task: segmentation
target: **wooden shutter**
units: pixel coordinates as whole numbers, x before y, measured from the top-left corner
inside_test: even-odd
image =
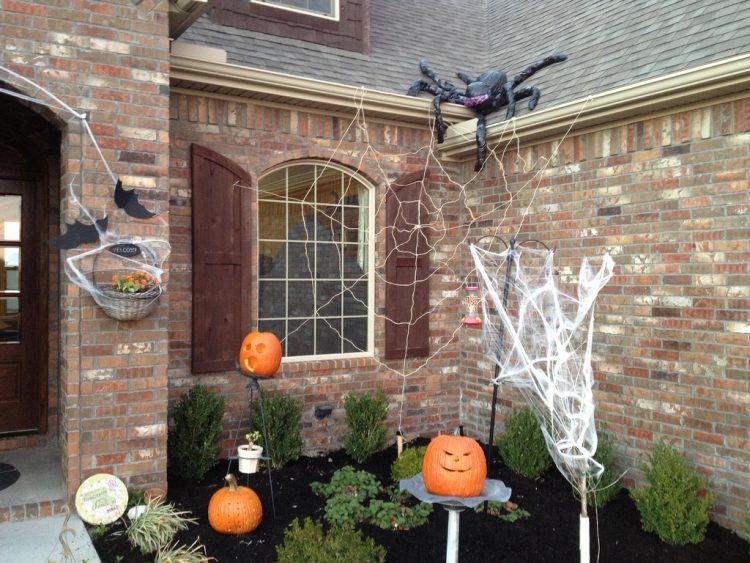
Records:
[[[250,187],[251,179],[243,169],[225,157],[204,147],[192,144],[192,224],[193,274],[192,369],[195,374],[230,370],[234,368],[235,362],[244,334],[250,331],[251,248],[251,202],[249,189],[236,187],[235,183]]]
[[[386,197],[386,248],[387,256],[385,266],[387,284],[386,295],[385,358],[391,359],[427,356],[429,352],[429,278],[430,273],[429,244],[425,227],[414,227],[428,222],[429,209],[426,203],[425,191],[428,185],[429,171],[404,175],[393,183]]]

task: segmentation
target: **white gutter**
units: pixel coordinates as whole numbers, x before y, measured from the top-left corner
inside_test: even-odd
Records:
[[[535,111],[515,118],[515,124],[504,121],[487,126],[487,142],[493,144],[507,140],[515,133],[523,144],[556,137],[565,132],[575,122],[575,132],[605,123],[609,126],[619,120],[634,121],[636,116],[655,113],[677,111],[677,107],[698,102],[734,96],[741,92],[750,95],[750,54],[744,54],[716,62],[607,91],[587,98],[582,98],[556,106]],[[441,147],[441,153],[446,157],[461,160],[473,156],[476,150],[475,135],[477,120],[473,119],[453,126],[448,130],[445,143]]]
[[[170,81],[173,87],[188,88],[209,94],[230,95],[285,103],[292,105],[313,107],[353,113],[360,104],[368,116],[385,118],[427,126],[429,113],[431,109],[431,99],[412,97],[351,86],[208,60],[201,60],[172,53],[170,57]],[[443,118],[450,123],[465,121],[474,115],[466,107],[446,103],[443,107]]]

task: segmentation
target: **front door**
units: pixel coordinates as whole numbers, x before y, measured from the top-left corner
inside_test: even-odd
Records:
[[[46,415],[47,287],[45,255],[48,251],[45,244],[46,232],[45,194],[44,183],[39,178],[39,173],[21,165],[13,171],[0,165],[0,434],[23,432],[46,432]]]

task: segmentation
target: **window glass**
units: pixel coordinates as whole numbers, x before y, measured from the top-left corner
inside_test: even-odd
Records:
[[[344,354],[370,352],[370,286],[372,279],[370,268],[370,228],[369,188],[354,176],[336,167],[309,163],[292,165],[264,176],[259,182],[258,222],[259,236],[259,329],[272,331],[283,341],[285,356],[332,356]]]
[[[265,4],[276,7],[290,10],[308,13],[329,18],[338,19],[338,0],[252,0],[252,2]]]

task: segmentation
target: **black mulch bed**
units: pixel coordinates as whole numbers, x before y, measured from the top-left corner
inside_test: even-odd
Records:
[[[275,546],[282,541],[284,530],[295,517],[323,517],[323,501],[310,490],[310,482],[329,479],[335,470],[348,464],[375,474],[384,484],[388,484],[390,467],[397,454],[394,446],[362,464],[356,464],[342,451],[315,458],[305,457],[273,473],[276,508],[276,520],[272,515],[267,475],[263,473],[250,476],[250,485],[260,497],[264,508],[264,521],[254,533],[241,536],[228,536],[215,533],[207,522],[207,507],[211,494],[222,485],[228,462],[221,462],[199,483],[173,477],[169,479],[169,500],[191,511],[200,521],[178,536],[179,541],[190,544],[198,535],[207,548],[207,553],[219,562],[249,561],[270,562],[275,560]],[[530,513],[530,518],[511,523],[469,510],[460,513],[460,562],[535,562],[578,562],[578,504],[565,480],[554,470],[536,482],[515,476],[497,460],[492,477],[502,479],[513,491],[511,500]],[[599,544],[597,548],[597,515],[591,512],[592,560],[601,562],[718,563],[750,562],[747,543],[730,531],[710,522],[706,539],[699,546],[671,547],[641,529],[638,511],[625,492],[598,512]],[[447,512],[437,507],[426,525],[407,531],[394,532],[363,524],[361,529],[387,549],[389,562],[438,562],[443,560],[446,540]],[[152,561],[131,550],[124,535],[108,534],[93,541],[104,563]],[[112,530],[122,530],[122,523],[117,523]]]

